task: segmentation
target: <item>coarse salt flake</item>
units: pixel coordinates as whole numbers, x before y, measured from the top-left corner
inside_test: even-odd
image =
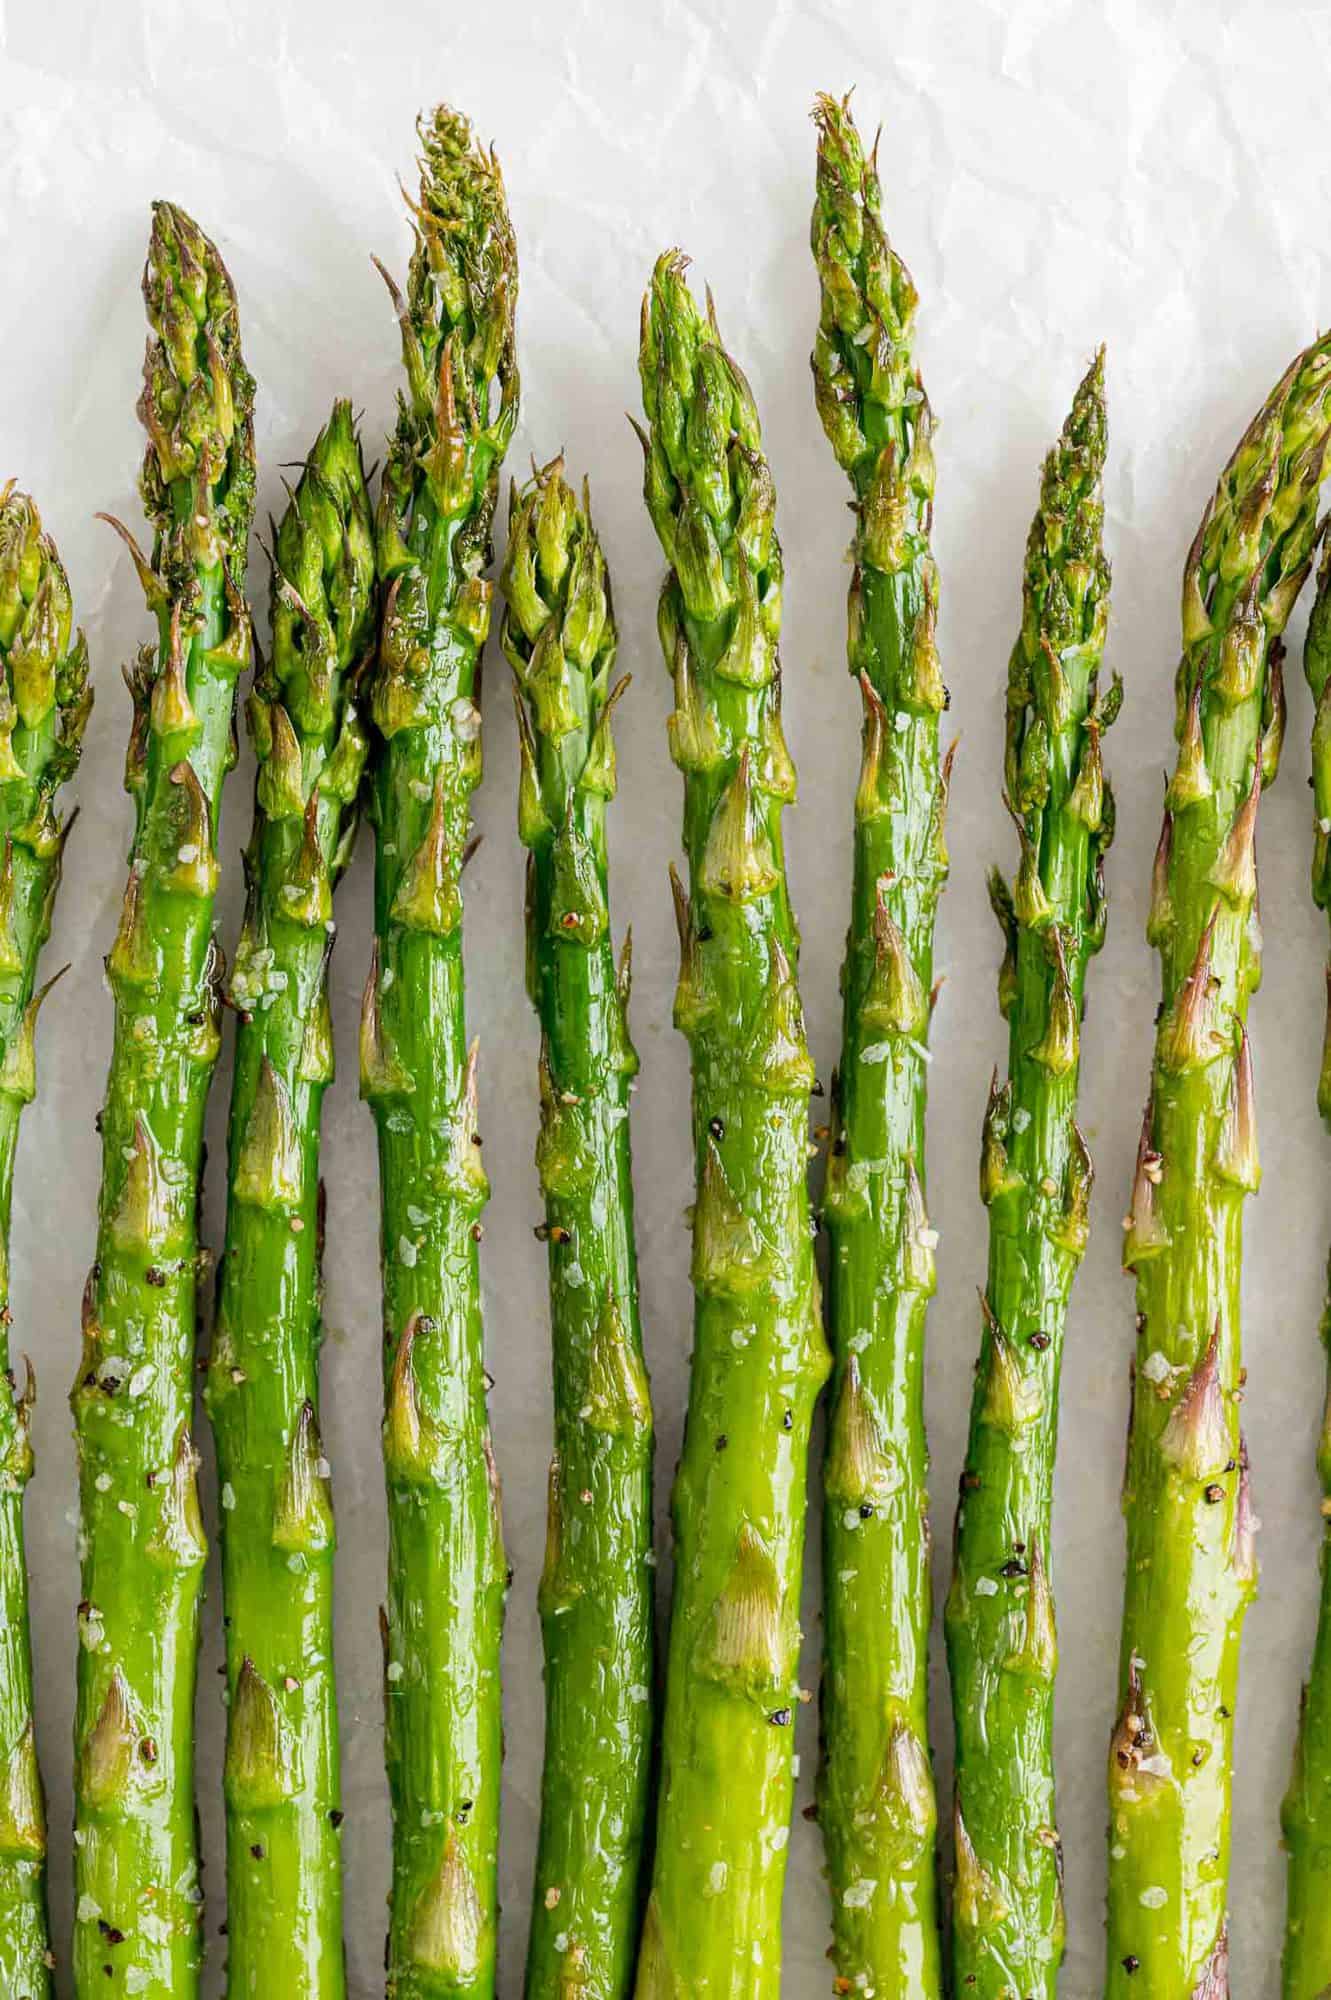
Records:
[[[472,742],[478,738],[481,728],[481,712],[468,697],[460,696],[451,706],[450,715],[456,733],[461,742]]]

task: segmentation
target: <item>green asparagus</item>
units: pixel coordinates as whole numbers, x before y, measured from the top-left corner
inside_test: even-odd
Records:
[[[1021,858],[1013,886],[995,870],[990,890],[1005,938],[999,1004],[1009,1024],[1009,1072],[1001,1088],[995,1071],[983,1132],[980,1180],[991,1223],[983,1334],[957,1518],[953,1580],[945,1614],[956,1732],[954,1967],[957,1990],[978,2000],[1053,1999],[1064,1938],[1061,1851],[1055,1825],[1052,1738],[1056,1644],[1050,1552],[1060,1364],[1070,1291],[1087,1241],[1092,1167],[1075,1117],[1084,990],[1089,961],[1105,935],[1103,856],[1113,833],[1112,797],[1102,767],[1101,736],[1119,711],[1120,683],[1099,694],[1098,678],[1109,607],[1109,568],[1103,552],[1101,474],[1107,442],[1102,353],[1083,380],[1058,443],[1048,456],[1026,555],[1022,624],[1008,674],[1004,799],[1016,823]]]
[[[233,764],[236,682],[250,660],[251,638],[243,591],[254,484],[251,381],[241,357],[234,290],[217,250],[179,208],[157,203],[143,284],[152,336],[138,411],[149,436],[140,489],[155,532],[150,561],[122,528],[159,633],[128,675],[134,710],[124,777],[137,811],[129,879],[107,970],[116,1008],[113,1053],[101,1123],[103,1162],[97,1254],[85,1294],[82,1359],[71,1399],[78,1433],[83,1545],[76,1735],[75,1984],[81,1999],[189,2000],[198,1990],[201,1906],[193,1793],[193,1709],[204,1549],[191,1427],[199,1253],[197,1219],[205,1103],[219,1045],[220,954],[212,936],[219,806],[224,776]]]
[[[704,319],[691,296],[678,252],[660,257],[644,304],[640,369],[650,437],[644,437],[646,503],[670,567],[660,600],[659,629],[675,692],[669,747],[684,777],[684,835],[691,889],[674,884],[682,950],[674,1019],[691,1044],[697,1193],[692,1219],[696,1325],[687,1429],[673,1496],[676,1553],[655,1864],[636,1985],[637,1999],[765,2000],[779,1991],[781,1898],[791,1806],[806,1468],[811,1414],[828,1365],[811,1244],[806,1172],[808,1102],[813,1080],[796,981],[798,940],[785,882],[781,817],[795,793],[795,772],[781,732],[778,648],[783,560],[774,528],[775,496],[750,387],[722,344],[710,302]]]
[[[460,115],[441,107],[422,126],[421,186],[406,298],[389,281],[400,323],[407,381],[383,479],[376,533],[378,574],[386,589],[370,712],[381,739],[370,799],[376,836],[375,945],[361,1019],[361,1091],[374,1110],[379,1141],[385,1344],[385,1450],[390,1542],[385,1644],[387,1759],[395,1820],[387,1984],[391,2000],[494,1994],[501,1733],[499,1663],[505,1579],[497,1481],[488,1426],[477,1249],[487,1188],[478,1148],[476,1051],[465,1042],[460,890],[472,790],[480,778],[479,660],[489,625],[492,585],[484,576],[501,462],[516,420],[519,387],[515,353],[516,253],[499,168]]]
[[[521,758],[518,829],[529,850],[527,919],[530,983],[542,1026],[538,1168],[545,1198],[554,1364],[555,1451],[550,1473],[547,1551],[539,1598],[545,1654],[546,1720],[541,1823],[526,1982],[527,2000],[623,2000],[631,1988],[639,1925],[641,1856],[647,1811],[652,1737],[653,1634],[652,1419],[639,1322],[627,1100],[638,1062],[628,1032],[629,945],[617,973],[610,939],[605,811],[616,781],[611,711],[627,682],[612,684],[616,639],[608,576],[585,494],[580,505],[556,461],[512,499],[503,583],[507,604],[501,637],[516,678]]]
[[[1159,1995],[1195,2000],[1227,1991],[1227,1880],[1230,1843],[1233,1729],[1241,1628],[1256,1582],[1253,1515],[1239,1414],[1242,1203],[1259,1178],[1246,1012],[1260,969],[1254,841],[1260,789],[1274,777],[1284,723],[1281,631],[1309,569],[1331,414],[1331,336],[1298,356],[1242,437],[1200,525],[1185,567],[1182,601],[1183,656],[1177,680],[1177,766],[1168,787],[1147,932],[1162,957],[1162,1002],[1124,1245],[1124,1265],[1137,1276],[1138,1338],[1124,1490],[1127,1548],[1118,1719],[1111,1742],[1107,2000]]]
[[[1321,2000],[1331,1987],[1331,1394],[1329,1390],[1317,1460],[1322,1493],[1321,1601],[1311,1673],[1302,1695],[1292,1777],[1281,1817],[1288,1857],[1288,1906],[1283,1971],[1283,2000]],[[1314,812],[1313,896],[1317,906],[1331,914],[1331,677],[1331,542],[1324,542],[1304,656],[1305,671],[1316,707],[1312,744]],[[1323,1118],[1331,1126],[1331,963],[1327,975],[1328,1027],[1317,1101]],[[1331,1282],[1321,1335],[1331,1364]]]
[[[830,1324],[835,1360],[824,1471],[824,1610],[826,1633],[819,1810],[833,1896],[833,1960],[845,1989],[930,2000],[941,1991],[935,1852],[936,1806],[928,1733],[929,1547],[923,1395],[924,1320],[935,1283],[934,1240],[924,1203],[926,1086],[935,910],[948,867],[942,825],[950,762],[939,762],[939,714],[946,703],[935,640],[939,581],[930,548],[934,475],[931,410],[909,356],[917,293],[883,231],[876,159],[866,158],[846,100],[817,99],[818,169],[811,235],[822,299],[812,364],[817,407],[838,462],[852,481],[856,521],[849,603],[849,662],[864,698],[863,761],[855,802],[852,913],[842,984],[844,1019],[822,1210],[830,1238]]]
[[[10,1350],[9,1239],[13,1174],[20,1117],[35,1088],[34,1027],[46,989],[34,992],[37,961],[49,929],[71,815],[61,824],[55,808],[60,789],[77,768],[91,697],[84,634],[74,631],[68,578],[32,501],[10,484],[0,492],[0,764],[0,1262],[0,1991],[27,2000],[48,2000],[53,1991],[46,1907],[46,1833],[43,1794],[35,1750],[27,1584],[23,1539],[23,1494],[32,1466],[28,1421],[36,1389],[30,1363],[19,1385]]]
[[[339,401],[311,451],[275,536],[272,577],[272,651],[247,705],[258,766],[252,838],[246,861],[249,900],[228,994],[239,1016],[231,1109],[229,1217],[207,1394],[218,1449],[229,1708],[226,1768],[229,1992],[237,1998],[272,1991],[289,2000],[340,2000],[345,1992],[341,1924],[338,1745],[332,1650],[332,1518],[318,1420],[320,1207],[318,1170],[320,1106],[334,1066],[327,988],[334,888],[350,853],[367,744],[355,701],[354,676],[374,629],[373,523],[351,405]]]

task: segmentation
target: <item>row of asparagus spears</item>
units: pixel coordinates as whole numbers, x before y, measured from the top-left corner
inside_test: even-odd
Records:
[[[1098,355],[1047,457],[1008,674],[1003,801],[1017,831],[1016,871],[991,880],[1008,1031],[983,1120],[980,1184],[990,1217],[980,1347],[945,1618],[956,1732],[950,1950],[944,1954],[928,1719],[929,1547],[922,1409],[925,1320],[936,1260],[925,1200],[925,1111],[935,932],[951,756],[937,634],[931,407],[911,357],[916,298],[847,103],[821,97],[813,229],[816,409],[853,490],[847,657],[864,705],[841,1059],[831,1083],[821,1207],[806,1182],[811,1093],[781,816],[796,795],[781,723],[782,556],[754,396],[680,258],[658,263],[643,304],[645,502],[667,560],[659,636],[673,686],[688,882],[673,877],[680,938],[675,1024],[688,1037],[697,1199],[692,1210],[693,1369],[674,1514],[675,1582],[660,1719],[655,1708],[651,1394],[642,1360],[629,1151],[630,949],[610,926],[606,807],[615,790],[616,630],[603,552],[558,460],[510,495],[501,648],[514,672],[529,984],[541,1027],[539,1166],[547,1243],[556,1413],[541,1583],[547,1739],[526,1987],[529,2000],[775,1996],[792,1790],[805,1489],[814,1408],[830,1375],[823,1466],[825,1662],[819,1795],[833,1912],[833,1991],[928,2000],[951,1988],[980,2000],[1049,1996],[1063,1951],[1062,1859],[1052,1795],[1056,1652],[1050,1571],[1059,1368],[1071,1286],[1087,1240],[1092,1166],[1076,1120],[1080,1016],[1106,920],[1103,861],[1115,826],[1102,743],[1122,687],[1105,681],[1104,358]],[[157,626],[128,675],[133,717],[124,780],[136,804],[128,884],[108,963],[115,1050],[100,1122],[104,1178],[73,1398],[82,1491],[73,1968],[79,1996],[190,1996],[202,1958],[191,1742],[205,1541],[191,1427],[200,1290],[211,1274],[196,1232],[205,1107],[224,1007],[236,1013],[227,1213],[204,1401],[216,1435],[229,1702],[226,1791],[228,1993],[338,2000],[344,1991],[329,1468],[320,1438],[320,1102],[334,1071],[327,982],[335,893],[364,810],[375,836],[375,939],[360,1028],[361,1090],[380,1140],[389,1590],[382,1618],[393,1863],[385,1989],[396,2000],[496,1993],[497,1845],[505,1583],[478,1270],[486,1183],[479,1152],[477,1046],[467,1043],[461,881],[480,769],[480,666],[491,618],[492,517],[518,410],[516,246],[496,159],[445,108],[423,125],[405,292],[387,274],[406,374],[376,508],[346,401],[313,443],[271,538],[271,649],[258,657],[244,591],[255,478],[251,384],[232,285],[216,249],[179,208],[154,209],[141,415],[150,550],[119,525]],[[1259,975],[1255,829],[1284,723],[1281,633],[1313,560],[1331,429],[1331,338],[1299,355],[1248,428],[1207,507],[1184,576],[1176,760],[1155,864],[1150,940],[1162,957],[1162,998],[1123,1261],[1138,1280],[1138,1322],[1125,1494],[1128,1559],[1118,1719],[1109,1753],[1111,2000],[1219,2000],[1228,1991],[1227,1873],[1239,1628],[1256,1585],[1238,1316],[1242,1199],[1258,1182],[1247,1002]],[[20,1111],[34,1091],[35,984],[72,813],[60,818],[91,704],[65,573],[31,501],[0,496],[0,1236],[6,1242]],[[53,1993],[20,1506],[33,1375],[14,1372],[0,1311],[0,1990],[33,2000]],[[1285,2000],[1331,1988],[1331,1560],[1285,1816],[1289,1883]],[[228,968],[213,932],[221,789],[235,758],[238,688],[257,762],[245,916]],[[1305,654],[1316,705],[1314,895],[1331,908],[1331,554],[1323,559]],[[812,1229],[827,1226],[828,1342]],[[1318,1459],[1331,1517],[1331,1429]]]

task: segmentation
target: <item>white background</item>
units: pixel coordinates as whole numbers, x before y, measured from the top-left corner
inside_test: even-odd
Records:
[[[100,961],[114,930],[130,816],[119,782],[128,710],[118,671],[148,630],[130,566],[93,509],[137,520],[135,396],[144,325],[137,287],[152,196],[182,201],[218,241],[234,275],[258,398],[261,520],[338,393],[362,406],[370,457],[390,421],[399,365],[393,319],[369,255],[403,270],[409,242],[395,177],[413,180],[413,116],[441,96],[466,109],[502,153],[520,243],[523,413],[511,464],[566,446],[571,471],[591,473],[634,691],[620,711],[621,795],[612,822],[614,913],[636,932],[635,1034],[644,1060],[635,1124],[645,1325],[657,1399],[661,1513],[679,1438],[690,1332],[682,1211],[690,1195],[685,1049],[668,1024],[675,951],[664,870],[677,848],[679,785],[664,746],[668,688],[653,633],[659,552],[639,500],[640,457],[622,413],[636,407],[637,302],[657,250],[679,242],[714,288],[726,338],[750,374],[765,422],[787,559],[786,721],[803,788],[788,834],[812,1043],[824,1077],[834,1061],[859,713],[842,655],[847,492],[814,416],[807,363],[817,304],[806,234],[813,175],[812,91],[856,86],[861,125],[881,123],[887,223],[921,290],[919,356],[940,421],[936,540],[943,581],[941,641],[961,743],[952,814],[953,881],[942,906],[929,1156],[941,1282],[930,1324],[928,1397],[941,1599],[978,1324],[985,1241],[974,1160],[988,1071],[1003,1050],[983,871],[1012,848],[998,800],[1002,687],[1040,461],[1095,343],[1107,341],[1111,419],[1107,533],[1117,578],[1109,651],[1128,688],[1107,752],[1120,801],[1109,946],[1091,973],[1082,1112],[1100,1168],[1091,1247],[1070,1318],[1055,1543],[1062,1652],[1058,1757],[1070,1914],[1065,1995],[1090,2000],[1101,1982],[1105,1753],[1113,1696],[1122,1553],[1117,1497],[1133,1319],[1117,1245],[1148,1063],[1157,971],[1141,935],[1170,732],[1181,562],[1214,478],[1251,409],[1328,312],[1330,17],[1280,0],[824,4],[457,4],[3,0],[0,15],[0,469],[33,491],[67,559],[99,689],[49,966],[74,962],[41,1023],[39,1097],[24,1126],[14,1210],[15,1341],[39,1366],[38,1472],[29,1506],[42,1749],[51,1802],[54,1913],[62,1959],[69,1918],[70,1734],[77,1588],[74,1462],[64,1395],[76,1363],[79,1292],[92,1251],[99,1154],[93,1132],[111,1026]],[[1307,697],[1298,666],[1304,611],[1293,624],[1286,770],[1261,812],[1267,982],[1253,1009],[1266,1184],[1249,1218],[1246,1415],[1263,1518],[1264,1591],[1249,1620],[1239,1732],[1234,1908],[1235,1992],[1274,1991],[1284,1887],[1276,1817],[1314,1618],[1318,1518],[1312,1461],[1323,1373],[1317,1344],[1331,1161],[1314,1109],[1326,935],[1308,896]],[[484,1261],[494,1420],[515,1578],[507,1627],[503,1988],[519,1992],[540,1755],[541,1698],[535,1606],[549,1430],[544,1252],[533,1239],[536,1030],[522,989],[514,724],[495,663],[467,920],[471,1022],[482,1038],[486,1161],[494,1186]],[[356,1098],[354,1025],[368,949],[368,842],[344,887],[333,979],[342,1072],[326,1104],[329,1227],[325,1420],[339,1519],[338,1663],[344,1736],[349,1959],[356,2000],[379,1993],[387,1851],[375,1616],[383,1569],[375,1168],[370,1120]],[[212,1994],[221,1992],[220,1634],[216,1580],[210,1582],[198,1720]],[[786,1912],[787,1995],[830,1990],[817,1830],[796,1820]],[[251,781],[247,758],[229,790],[219,924],[234,944]],[[227,1058],[212,1100],[208,1231],[220,1241]],[[940,1787],[948,1787],[949,1728],[939,1646],[934,1680]],[[819,1622],[810,1588],[806,1682],[816,1684]],[[801,1716],[805,1798],[815,1758],[815,1717]],[[256,547],[251,585],[262,618],[266,568]]]

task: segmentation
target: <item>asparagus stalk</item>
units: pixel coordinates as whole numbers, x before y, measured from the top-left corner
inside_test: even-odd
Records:
[[[833,1960],[846,1990],[929,1998],[941,1992],[935,1852],[936,1808],[928,1732],[928,1639],[931,1613],[923,1392],[924,1319],[935,1282],[934,1240],[924,1203],[927,1051],[935,910],[948,867],[942,829],[950,762],[939,763],[939,715],[946,702],[934,638],[939,586],[929,543],[934,485],[931,410],[910,360],[916,289],[883,232],[876,159],[866,159],[848,105],[823,95],[815,105],[819,164],[811,234],[822,299],[812,363],[818,414],[856,496],[848,653],[864,702],[863,759],[855,807],[852,915],[842,983],[844,1019],[823,1210],[830,1237],[830,1325],[835,1359],[824,1470],[824,1612],[826,1633],[819,1810],[833,1898]]]
[[[540,1608],[545,1656],[546,1722],[541,1821],[526,1981],[527,2000],[621,2000],[631,1989],[640,1915],[640,1868],[650,1777],[653,1665],[652,1420],[639,1323],[628,1107],[637,1061],[628,1033],[629,944],[617,973],[610,939],[605,811],[616,785],[611,712],[627,682],[612,685],[616,640],[609,581],[586,494],[579,504],[557,460],[511,497],[503,647],[516,676],[521,758],[518,829],[528,850],[527,928],[531,990],[541,1020],[539,1173],[545,1198],[554,1365],[555,1441]]]
[[[34,1027],[47,988],[34,992],[37,961],[49,929],[70,817],[59,823],[55,799],[77,768],[91,699],[85,638],[73,630],[68,578],[34,503],[11,484],[0,491],[0,935],[0,1991],[30,2000],[48,2000],[53,1991],[46,1907],[46,1832],[43,1795],[34,1742],[33,1691],[22,1514],[24,1489],[33,1468],[28,1425],[36,1388],[30,1363],[19,1386],[9,1344],[10,1309],[9,1242],[13,1173],[21,1113],[35,1092]]]
[[[1064,1936],[1061,1852],[1055,1823],[1052,1736],[1056,1643],[1050,1553],[1060,1365],[1068,1300],[1088,1235],[1091,1160],[1075,1119],[1081,1020],[1088,963],[1104,936],[1103,856],[1113,833],[1112,798],[1101,765],[1101,736],[1119,711],[1121,685],[1097,691],[1111,580],[1102,545],[1101,474],[1107,442],[1102,352],[1090,367],[1043,473],[1040,501],[1027,544],[1021,631],[1009,666],[1004,800],[1017,825],[1021,859],[1013,887],[995,870],[990,889],[1006,940],[999,1003],[1009,1025],[1009,1071],[1001,1089],[996,1070],[984,1123],[980,1182],[991,1225],[983,1333],[957,1517],[953,1579],[945,1614],[956,1732],[956,1886],[953,1907],[953,1964],[957,1990],[982,2000],[1054,1995]]]
[[[494,1993],[501,1729],[499,1670],[505,1567],[487,1412],[477,1248],[487,1190],[477,1135],[476,1051],[465,1043],[460,881],[466,850],[470,794],[480,777],[479,661],[489,622],[492,587],[485,577],[500,465],[516,419],[519,389],[514,344],[516,254],[499,168],[460,115],[441,107],[422,126],[421,188],[406,299],[389,280],[400,322],[407,380],[383,480],[377,525],[378,576],[387,587],[370,711],[382,740],[373,775],[376,940],[361,1022],[361,1092],[374,1109],[379,1141],[385,1344],[384,1446],[390,1530],[388,1604],[385,1622],[387,1761],[395,1823],[387,1988],[394,2000]]]
[[[238,1998],[272,1990],[296,2000],[341,2000],[345,1990],[341,1927],[338,1742],[332,1649],[332,1517],[318,1419],[320,1203],[318,1167],[320,1106],[334,1066],[327,988],[334,888],[350,853],[366,745],[354,695],[354,672],[372,635],[374,604],[373,530],[363,465],[350,404],[338,401],[311,451],[274,538],[272,578],[272,652],[246,707],[259,770],[246,868],[249,900],[228,995],[239,1016],[232,1095],[228,1221],[207,1397],[218,1449],[229,1708],[226,1766],[229,1992]]]
[[[155,531],[151,562],[122,528],[159,632],[128,675],[134,710],[125,771],[137,814],[128,885],[107,969],[116,1009],[113,1053],[101,1123],[103,1162],[97,1254],[85,1294],[83,1356],[72,1396],[79,1452],[83,1550],[76,1727],[75,1982],[80,1997],[186,2000],[198,1990],[201,1907],[193,1794],[193,1708],[204,1547],[191,1434],[203,1114],[219,1043],[220,956],[212,935],[221,785],[233,762],[236,684],[251,655],[250,625],[242,594],[254,488],[252,384],[241,357],[234,290],[217,250],[179,208],[157,203],[143,287],[151,328],[139,414],[149,435],[140,488]]]
[[[1288,1859],[1288,1902],[1283,1971],[1283,2000],[1320,2000],[1331,1986],[1331,1756],[1331,1394],[1330,1390],[1317,1455],[1324,1527],[1319,1617],[1310,1676],[1302,1694],[1292,1776],[1283,1805],[1282,1820]],[[1313,896],[1317,906],[1331,914],[1331,674],[1331,543],[1324,542],[1304,654],[1305,671],[1316,706],[1312,743],[1314,810]],[[1331,963],[1328,967],[1328,1031],[1317,1102],[1324,1120],[1331,1126]],[[1331,1292],[1320,1330],[1331,1366]]]
[[[1152,1080],[1124,1240],[1124,1265],[1137,1276],[1138,1338],[1124,1490],[1127,1548],[1118,1717],[1109,1754],[1110,1846],[1107,1996],[1135,2000],[1145,1993],[1201,1997],[1225,1992],[1233,1730],[1241,1627],[1257,1579],[1247,1460],[1239,1423],[1242,1200],[1259,1180],[1246,1012],[1260,969],[1254,841],[1260,789],[1274,778],[1284,721],[1281,632],[1308,571],[1331,416],[1331,337],[1298,356],[1239,442],[1200,525],[1185,567],[1182,598],[1183,656],[1177,680],[1178,763],[1168,788],[1147,932],[1163,962]]]
[[[785,882],[781,820],[796,780],[781,728],[778,653],[782,560],[774,525],[775,497],[750,388],[722,345],[711,304],[702,318],[688,289],[682,256],[660,257],[644,304],[640,369],[651,438],[644,437],[647,505],[670,566],[660,601],[659,631],[676,690],[669,745],[684,778],[684,835],[691,889],[675,884],[682,956],[674,1019],[691,1044],[697,1193],[693,1216],[694,1349],[687,1430],[673,1494],[676,1551],[656,1854],[636,1989],[639,2000],[672,2000],[678,1995],[760,2000],[779,1992],[781,1899],[792,1790],[807,1451],[812,1410],[828,1367],[812,1253],[806,1175],[808,1100],[813,1080],[796,983],[798,940]]]

